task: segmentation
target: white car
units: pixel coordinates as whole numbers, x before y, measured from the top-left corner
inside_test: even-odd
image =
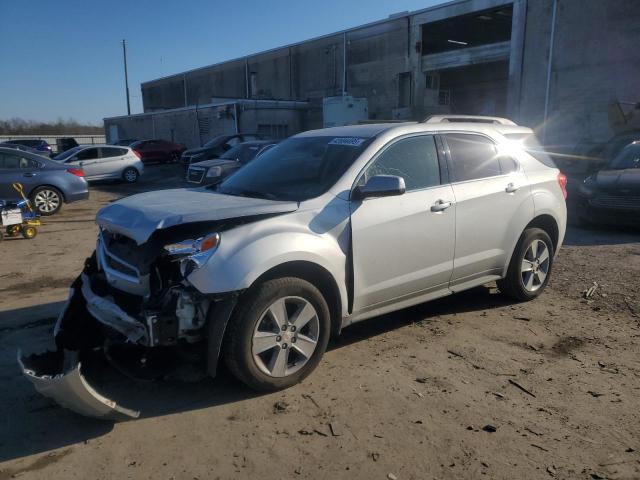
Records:
[[[21,358],[23,370],[39,391],[72,409],[91,416],[129,416],[89,389],[81,389],[80,363],[52,377],[51,365],[61,365],[66,352],[92,352],[119,344],[138,344],[142,353],[166,347],[183,349],[200,342],[210,375],[215,375],[219,358],[223,358],[233,374],[253,389],[270,391],[288,387],[304,379],[317,366],[330,338],[352,323],[496,281],[501,291],[516,301],[532,300],[542,293],[549,280],[555,256],[562,243],[566,226],[566,178],[535,140],[534,131],[497,117],[433,117],[422,123],[360,125],[310,131],[289,138],[224,180],[217,188],[178,189],[149,192],[124,198],[103,208],[96,217],[100,230],[95,252],[76,281],[54,332],[58,351]]]
[[[87,181],[112,179],[121,180],[127,183],[135,183],[143,172],[144,166],[139,156],[130,147],[107,145],[80,145],[57,155],[54,160],[68,165],[79,166],[84,172]]]

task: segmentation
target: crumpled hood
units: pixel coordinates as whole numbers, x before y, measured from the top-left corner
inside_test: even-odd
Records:
[[[214,221],[250,216],[294,212],[298,207],[298,202],[281,201],[226,195],[204,188],[196,189],[181,189],[161,190],[134,195],[118,201],[101,209],[95,219],[98,224],[112,232],[119,233],[134,240],[139,245],[146,243],[153,233],[157,230],[187,223]]]
[[[208,168],[216,166],[234,165],[238,163],[234,160],[224,159],[218,158],[220,159],[214,159],[206,160],[190,164],[193,166]]]
[[[595,178],[595,181],[598,187],[605,190],[627,190],[640,191],[640,169],[627,169],[623,170],[603,170],[598,173]]]

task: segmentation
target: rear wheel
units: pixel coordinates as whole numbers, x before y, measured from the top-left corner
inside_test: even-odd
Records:
[[[32,203],[40,214],[44,216],[49,216],[55,214],[61,209],[63,200],[62,194],[55,188],[47,186],[39,187],[32,192]]]
[[[138,170],[132,167],[130,167],[125,169],[122,175],[123,180],[128,183],[134,183],[138,181],[139,175]]]
[[[316,368],[327,346],[330,332],[330,319],[328,306],[320,291],[307,281],[292,276],[268,281],[254,287],[248,291],[229,324],[223,347],[225,361],[233,374],[241,381],[253,389],[264,391],[271,391],[286,388],[300,382]]]
[[[534,299],[542,293],[550,278],[554,255],[554,246],[549,236],[544,230],[537,228],[531,228],[524,231],[512,256],[508,269],[507,276],[497,282],[500,290],[506,295],[518,301],[526,301]]]
[[[35,227],[31,226],[25,226],[23,227],[22,228],[22,236],[26,239],[33,239],[37,234],[37,230]]]

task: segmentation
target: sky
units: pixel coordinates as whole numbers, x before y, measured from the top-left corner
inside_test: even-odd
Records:
[[[200,0],[0,0],[0,119],[17,118],[48,121],[72,118],[78,121],[100,125],[104,117],[126,114],[126,105],[121,40],[126,38],[132,113],[142,112],[140,83],[164,76],[303,40],[386,18],[393,13],[417,10],[444,2],[440,0],[240,0],[232,1]]]

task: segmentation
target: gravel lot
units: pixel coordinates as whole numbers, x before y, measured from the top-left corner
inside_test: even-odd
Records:
[[[640,237],[637,232],[569,230],[546,293],[528,304],[509,304],[491,285],[372,320],[346,329],[332,344],[316,372],[302,384],[282,392],[259,396],[237,384],[224,370],[218,378],[196,382],[139,383],[108,371],[104,378],[129,405],[143,410],[142,419],[116,424],[84,418],[63,409],[35,392],[19,371],[14,357],[19,346],[47,344],[53,319],[66,296],[68,286],[94,248],[96,229],[93,219],[98,208],[132,192],[180,184],[175,166],[149,167],[141,183],[133,187],[106,184],[93,186],[90,201],[66,206],[61,214],[47,220],[33,241],[18,239],[0,243],[0,480],[12,478],[261,478],[265,479],[298,478],[429,479],[433,478],[560,479],[638,479],[640,474]],[[598,286],[588,300],[584,294],[596,281]]]

